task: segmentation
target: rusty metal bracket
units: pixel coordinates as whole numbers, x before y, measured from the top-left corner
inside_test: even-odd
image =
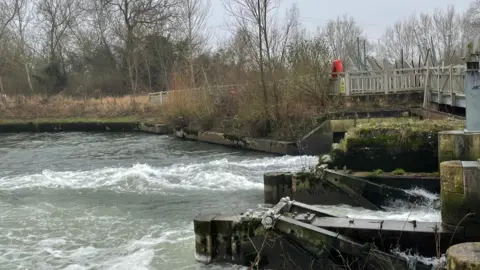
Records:
[[[290,200],[290,198],[289,197],[285,197],[281,199],[280,198],[280,202],[272,208],[266,211],[263,216],[261,222],[265,229],[268,230],[272,229],[275,224],[275,221],[285,212],[289,212],[290,208],[294,201]]]
[[[317,216],[313,213],[310,213],[308,212],[304,214],[300,214],[294,217],[295,220],[311,224],[316,217]]]

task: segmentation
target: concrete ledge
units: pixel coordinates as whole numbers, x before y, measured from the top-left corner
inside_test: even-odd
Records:
[[[118,132],[126,132],[139,131],[139,123],[133,122],[78,122],[56,123],[38,123],[31,122],[27,123],[16,123],[0,124],[0,133],[7,133],[30,132],[103,132],[107,131]]]
[[[361,124],[376,122],[395,121],[409,116],[410,114],[408,110],[381,110],[363,111],[347,111],[343,112],[329,113],[318,119],[319,125],[313,130],[300,139],[298,143],[298,147],[301,154],[308,155],[316,155],[328,153],[330,152],[333,142],[333,132],[344,132]]]
[[[218,132],[206,131],[189,131],[182,129],[176,129],[174,133],[175,136],[182,139],[191,140],[221,145],[238,148],[283,155],[298,155],[298,148],[295,142],[271,140],[270,139],[239,137],[236,136]]]
[[[197,133],[182,129],[175,129],[174,132],[174,136],[177,136],[175,137],[183,139],[186,140],[192,140],[197,141],[198,139],[198,133]]]
[[[438,141],[438,155],[439,163],[446,161],[453,160],[474,161],[480,158],[480,133],[471,133],[460,130],[454,130],[452,131],[445,131],[439,132]]]
[[[440,120],[445,119],[452,119],[465,120],[465,117],[450,114],[438,111],[422,108],[410,108],[410,113],[415,116],[418,116],[424,119]]]
[[[166,124],[151,124],[141,123],[138,128],[140,132],[141,131],[146,133],[150,133],[162,135],[170,134],[172,132],[171,131],[170,127]]]

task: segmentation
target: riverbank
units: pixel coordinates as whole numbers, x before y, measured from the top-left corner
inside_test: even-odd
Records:
[[[400,126],[407,121],[413,121],[418,125],[422,125],[420,120],[410,120],[414,117],[421,117],[407,109],[390,110],[386,109],[378,109],[367,111],[347,111],[324,114],[315,119],[316,126],[296,140],[287,140],[280,138],[243,136],[231,131],[213,128],[212,130],[192,129],[183,118],[171,119],[167,124],[163,117],[156,115],[136,115],[112,117],[94,117],[90,116],[76,117],[20,119],[0,119],[0,132],[55,132],[86,131],[103,132],[107,131],[130,132],[144,132],[162,135],[172,134],[178,138],[238,148],[282,155],[317,155],[329,152],[336,136],[348,131],[355,132],[355,128],[360,126],[365,127],[382,123],[387,127],[393,125]]]
[[[0,119],[0,133],[38,132],[106,132],[110,131],[115,132],[144,132],[162,135],[171,134],[173,130],[166,124],[155,124],[154,120],[144,119],[133,116],[128,116],[124,117],[103,118],[91,117],[54,118],[24,119]]]
[[[325,97],[324,101],[331,98],[329,105],[321,107],[305,103],[309,109],[294,107],[307,101],[287,104],[275,118],[268,122],[269,132],[265,129],[267,121],[261,120],[262,114],[254,113],[259,108],[252,108],[251,112],[243,111],[251,107],[239,107],[239,102],[246,106],[248,91],[236,96],[224,96],[224,103],[213,102],[221,93],[200,96],[185,92],[172,91],[162,105],[151,104],[146,96],[128,96],[119,98],[79,99],[57,96],[45,98],[39,97],[22,98],[18,97],[5,103],[0,103],[0,132],[16,132],[109,131],[135,132],[137,131],[158,134],[173,134],[180,138],[282,155],[317,155],[329,152],[332,144],[337,136],[356,126],[371,122],[395,121],[400,118],[416,116],[424,117],[417,108],[415,113],[403,104],[396,104],[397,110],[380,97],[352,102],[346,97]],[[348,106],[348,111],[338,111],[331,104],[355,104]],[[227,107],[235,111],[224,111]],[[205,103],[197,103],[204,98]]]

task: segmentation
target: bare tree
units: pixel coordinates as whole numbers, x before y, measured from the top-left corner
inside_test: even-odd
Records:
[[[23,63],[25,74],[27,80],[28,86],[32,94],[35,93],[31,77],[30,57],[27,57],[27,49],[26,30],[30,23],[33,18],[34,12],[33,8],[27,0],[16,0],[18,11],[17,11],[12,24],[15,24],[16,32],[18,36],[19,49]]]
[[[348,56],[356,56],[356,43],[357,37],[361,37],[363,35],[363,31],[357,24],[353,17],[348,17],[345,13],[344,15],[328,22],[323,32],[331,51],[334,57],[341,59],[344,59]]]
[[[195,87],[194,65],[193,60],[196,52],[200,52],[201,48],[204,47],[208,37],[208,32],[206,26],[207,21],[210,14],[211,6],[211,0],[181,0],[179,7],[179,25],[178,29],[181,39],[185,41],[186,45],[186,58],[188,62],[192,87]]]
[[[457,47],[459,40],[460,42],[461,32],[460,26],[458,23],[456,14],[454,6],[449,6],[446,10],[436,9],[433,15],[433,20],[435,28],[435,38],[437,43],[439,56],[442,56],[443,60],[445,64],[450,64],[450,59],[454,56],[455,47]]]
[[[258,66],[263,97],[264,116],[266,120],[265,125],[266,132],[269,132],[271,128],[271,118],[269,106],[270,105],[266,79],[265,64],[265,59],[271,56],[269,36],[267,35],[269,28],[267,23],[270,19],[270,13],[272,9],[278,2],[274,0],[222,0],[224,6],[228,13],[234,17],[235,23],[238,29],[242,29],[242,31],[249,33],[249,38],[251,41],[251,46],[254,50],[256,59]]]
[[[46,33],[48,38],[47,42],[49,50],[49,60],[53,62],[58,61],[61,56],[61,51],[62,43],[68,35],[68,30],[75,24],[76,20],[80,13],[80,6],[78,0],[41,0],[38,4],[38,10],[40,18],[43,23],[43,28]]]
[[[7,33],[11,24],[18,12],[19,8],[19,4],[18,0],[2,0],[0,3],[0,43],[2,44],[2,48],[5,48],[4,44],[8,41],[10,33]],[[0,72],[0,93],[4,94],[5,91],[2,78],[2,74]],[[0,67],[3,72],[3,67],[5,64],[5,55],[0,63]],[[2,54],[4,53],[2,49]]]
[[[1,11],[0,12],[0,38],[1,40],[4,36],[6,31],[18,12],[19,8],[19,4],[18,0],[4,0],[0,1],[0,7]]]
[[[466,12],[459,18],[459,23],[461,26],[462,32],[461,43],[463,49],[468,42],[476,36],[480,34],[480,0],[474,0],[470,5]]]
[[[399,21],[394,24],[393,27],[388,27],[386,30],[379,43],[379,54],[386,58],[391,60],[396,61],[400,60],[403,55],[403,59],[408,60],[416,59],[419,53],[418,48],[417,40],[415,35],[415,31],[417,24],[417,19],[415,15],[414,15],[403,21]]]
[[[278,108],[279,98],[278,87],[275,80],[278,68],[285,63],[287,43],[291,35],[292,29],[297,22],[298,14],[298,10],[294,6],[287,15],[288,17],[286,24],[281,28],[275,20],[272,13],[279,7],[280,0],[223,0],[223,3],[226,10],[232,16],[236,34],[242,33],[237,37],[242,37],[241,43],[243,46],[247,45],[256,64],[260,79],[260,83],[263,95],[263,103],[265,118],[265,129],[267,132],[271,129],[270,122],[274,117],[278,118]],[[270,92],[273,97],[273,104],[270,100]],[[270,79],[272,83],[267,83]],[[273,112],[270,107],[274,108]],[[271,92],[269,88],[271,84]]]
[[[125,45],[125,59],[127,64],[130,81],[130,85],[133,93],[137,93],[138,81],[138,67],[137,63],[138,59],[136,51],[138,41],[142,37],[138,37],[138,33],[142,30],[149,31],[154,31],[156,29],[165,29],[171,27],[172,21],[176,15],[176,11],[178,0],[166,0],[162,1],[152,0],[105,0],[105,6],[108,7],[109,11],[122,22],[118,27],[117,32]]]

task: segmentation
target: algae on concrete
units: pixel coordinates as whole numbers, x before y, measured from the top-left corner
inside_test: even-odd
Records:
[[[471,242],[467,243],[463,243],[452,246],[448,248],[446,256],[447,258],[447,270],[473,270],[480,269],[480,242]]]
[[[462,129],[465,125],[465,121],[455,120],[426,120],[407,119],[389,122],[373,123],[367,123],[348,130],[343,140],[332,150],[331,155],[333,159],[332,166],[339,168],[345,167],[349,169],[361,171],[371,171],[379,169],[386,171],[392,171],[399,168],[409,172],[429,172],[438,171],[438,133],[441,131]]]

